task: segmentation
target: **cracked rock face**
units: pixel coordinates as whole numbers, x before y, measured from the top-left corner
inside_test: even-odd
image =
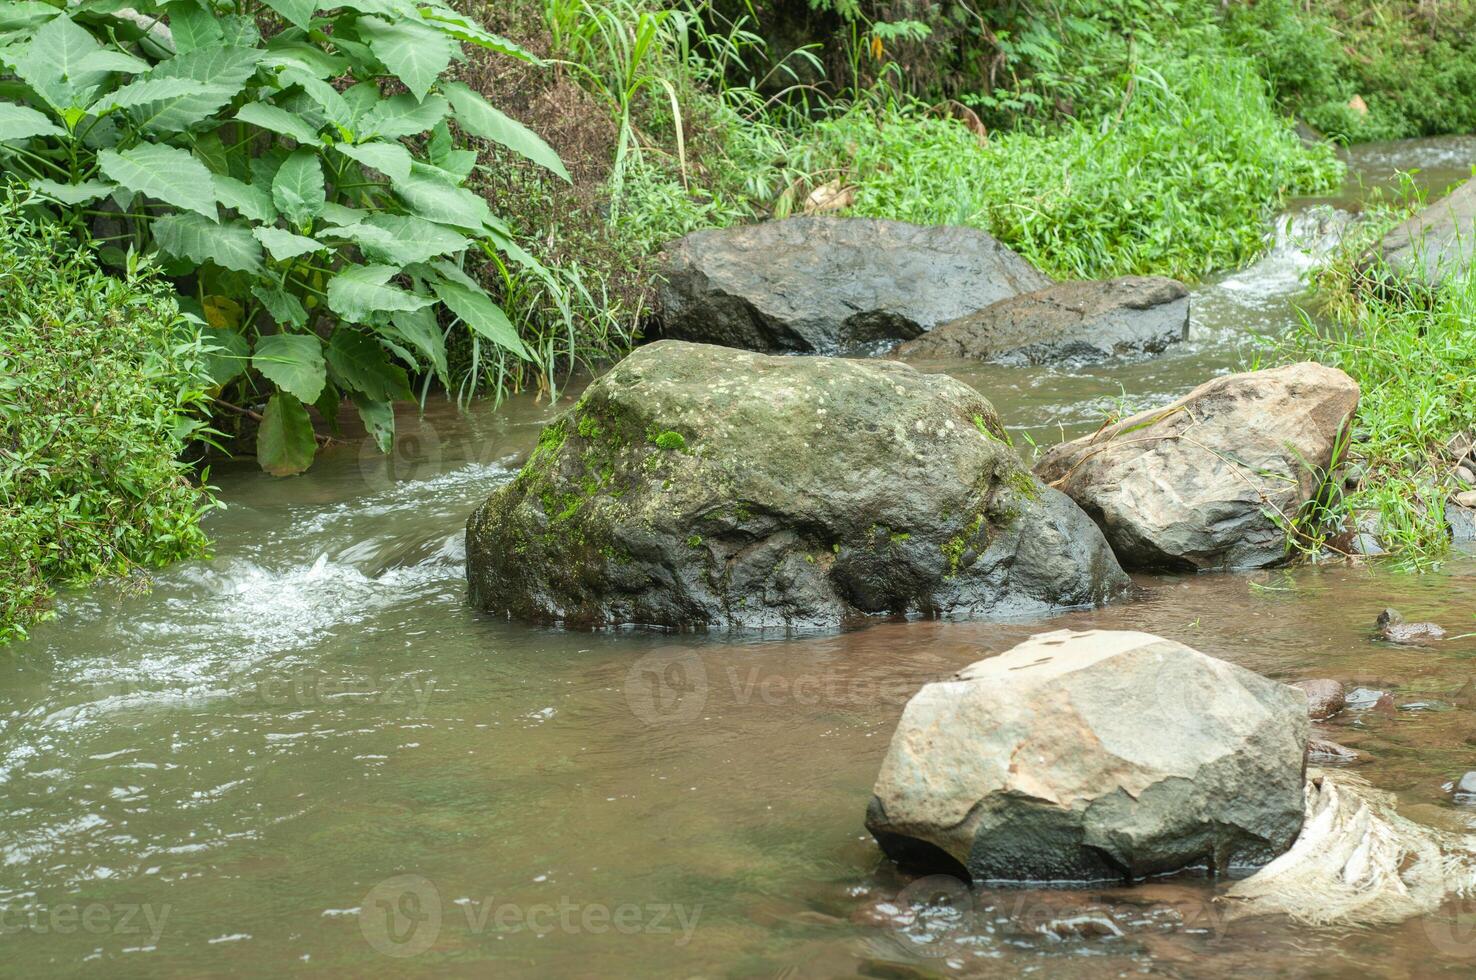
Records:
[[[518,619],[582,626],[646,624],[680,628],[834,627],[861,615],[914,613],[958,617],[1027,614],[1104,602],[1129,584],[1099,531],[1071,500],[1033,479],[1009,445],[989,400],[961,382],[894,362],[770,356],[705,345],[663,340],[636,351],[591,386],[576,406],[545,429],[538,447],[517,478],[493,493],[467,524],[468,574],[473,604]]]
[[[1339,440],[1356,409],[1359,396],[1358,384],[1338,369],[1306,362],[1274,369],[1230,375],[1211,380],[1170,405],[1141,412],[1086,437],[1051,447],[1034,467],[1038,477],[1072,497],[1099,523],[1124,567],[1193,570],[1264,567],[1288,558],[1287,524],[1323,485]]]
[[[1160,277],[1125,276],[1110,280],[1065,282],[999,301],[985,309],[944,324],[899,346],[893,353],[900,358],[959,358],[985,360],[1006,364],[1085,363],[1128,354],[1156,354],[1188,337],[1190,294],[1177,280]]]
[[[924,226],[866,218],[798,217],[746,226],[698,231],[666,246],[661,255],[662,281],[659,292],[663,336],[759,351],[785,351],[830,354],[855,350],[876,342],[905,340],[1007,297],[1048,286],[1050,279],[984,231],[958,226]]]
[[[1005,653],[966,667],[954,680],[926,685],[906,706],[875,785],[866,824],[890,857],[921,869],[966,873],[975,880],[1070,881],[1136,878],[1200,865],[1220,870],[1266,863],[1291,845],[1302,824],[1304,756],[1310,728],[1302,693],[1168,639],[1138,632],[1062,630],[1038,635]]]

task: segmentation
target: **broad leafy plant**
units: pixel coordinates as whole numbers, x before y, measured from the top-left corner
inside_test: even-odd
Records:
[[[393,442],[393,401],[412,398],[411,375],[447,377],[446,338],[459,322],[472,332],[474,354],[519,361],[533,359],[506,315],[467,271],[469,257],[543,273],[481,196],[464,187],[477,155],[457,140],[458,133],[498,143],[569,179],[548,144],[451,76],[466,43],[529,61],[533,56],[435,0],[272,0],[219,5],[207,0],[73,0],[65,5],[24,0],[0,8],[0,60],[9,76],[0,83],[0,164],[108,255],[155,251],[206,324],[216,385],[261,385],[267,398],[256,442],[260,464],[275,475],[301,472],[317,449],[309,403],[331,422],[347,396],[383,449]]]

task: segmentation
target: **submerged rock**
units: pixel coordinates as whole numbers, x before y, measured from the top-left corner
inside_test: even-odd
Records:
[[[1321,678],[1294,682],[1291,687],[1301,690],[1306,696],[1308,717],[1314,720],[1324,720],[1342,711],[1345,705],[1345,687],[1339,682],[1333,679]]]
[[[1340,370],[1308,362],[1213,379],[1168,406],[1141,412],[1088,436],[1050,448],[1035,467],[1037,475],[1073,498],[1100,524],[1124,567],[1190,570],[1263,567],[1284,561],[1288,554],[1287,523],[1319,490],[1338,443],[1358,404],[1359,386]]]
[[[1392,608],[1385,608],[1376,618],[1375,625],[1380,637],[1390,642],[1401,644],[1419,644],[1444,639],[1447,632],[1437,624],[1427,622],[1407,623],[1399,612]]]
[[[1476,256],[1476,180],[1468,180],[1449,194],[1392,228],[1365,258],[1366,272],[1376,280],[1386,274],[1432,288],[1441,284],[1446,278],[1470,268]]]
[[[965,872],[974,879],[1045,880],[1130,879],[1204,864],[1218,870],[1268,861],[1291,845],[1302,822],[1304,758],[1309,729],[1303,696],[1290,688],[1180,644],[1141,632],[1062,631],[1038,635],[1001,655],[977,662],[950,681],[926,685],[906,706],[875,786],[866,824],[887,854],[905,863]]]
[[[1072,501],[1033,479],[1014,453],[987,398],[960,382],[894,362],[772,356],[664,340],[637,350],[592,385],[577,405],[545,429],[530,460],[514,480],[493,493],[467,524],[468,568],[472,602],[486,610],[520,619],[576,625],[647,624],[681,628],[834,626],[857,614],[993,615],[1030,613],[1103,602],[1129,584],[1099,531]]]
[[[894,355],[904,358],[967,358],[1019,364],[1039,364],[1059,361],[1088,362],[1131,353],[1158,353],[1187,337],[1189,325],[1189,293],[1181,283],[1169,278],[1128,276],[1105,281],[1063,282],[1026,294],[1003,299],[978,312],[944,324],[896,348]]]
[[[984,231],[954,226],[918,226],[900,222],[858,218],[797,217],[745,226],[698,231],[666,246],[660,258],[662,281],[658,288],[663,336],[753,350],[833,353],[880,341],[907,339],[999,300],[1049,285],[1050,279]]]

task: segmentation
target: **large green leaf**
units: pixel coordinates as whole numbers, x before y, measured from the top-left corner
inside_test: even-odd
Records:
[[[316,151],[303,147],[292,152],[277,171],[272,187],[272,198],[279,212],[294,226],[304,228],[322,211],[326,198],[324,175]]]
[[[76,184],[64,184],[47,179],[33,179],[28,186],[42,195],[65,204],[73,206],[91,201],[107,195],[117,189],[117,185],[99,181],[87,181]]]
[[[418,135],[433,127],[446,116],[451,106],[442,96],[433,94],[419,100],[407,94],[402,93],[382,100],[360,119],[356,127],[357,141],[361,142],[376,136],[388,140]]]
[[[213,219],[218,217],[210,171],[188,151],[159,144],[141,144],[122,151],[103,149],[97,155],[98,166],[105,175],[128,189]]]
[[[381,452],[388,453],[393,445],[395,426],[393,406],[390,402],[376,402],[357,392],[353,392],[351,396],[367,431],[375,440]]]
[[[268,313],[278,325],[288,325],[298,327],[304,326],[308,319],[307,314],[297,297],[274,285],[258,283],[252,286],[252,294],[261,302]]]
[[[411,216],[376,214],[349,228],[343,229],[338,233],[358,244],[366,257],[372,261],[390,263],[401,266],[422,262],[435,257],[459,252],[470,244],[466,237],[449,228]]]
[[[290,137],[302,144],[317,144],[320,140],[318,132],[306,121],[296,114],[269,103],[256,102],[243,105],[236,114],[237,119],[270,131]]]
[[[457,82],[446,86],[445,90],[455,110],[457,123],[468,133],[499,144],[550,170],[567,181],[571,181],[570,175],[557,154],[542,138],[522,124],[505,115],[464,84]]]
[[[423,99],[442,72],[446,70],[457,47],[455,41],[441,32],[414,20],[403,18],[389,21],[372,15],[357,19],[356,28],[360,36],[368,43],[373,54],[419,99]]]
[[[437,321],[434,310],[427,308],[421,310],[397,313],[392,316],[389,327],[385,331],[406,342],[423,353],[430,362],[443,384],[449,386],[447,355],[442,331]]]
[[[192,213],[177,213],[156,219],[151,226],[156,243],[166,253],[198,263],[209,261],[223,268],[253,274],[263,273],[261,248],[251,232],[249,225],[242,221],[215,222]]]
[[[224,32],[221,24],[213,11],[208,11],[196,0],[177,0],[166,5],[171,34],[177,54],[184,54],[199,48],[222,44],[224,39]]]
[[[375,141],[359,144],[339,143],[334,146],[340,152],[357,162],[380,172],[393,180],[404,180],[410,176],[413,160],[407,148],[396,142],[383,142]]]
[[[433,5],[421,10],[421,15],[428,23],[452,37],[507,56],[533,64],[541,64],[542,60],[506,38],[488,32],[468,17],[460,13],[439,5]]]
[[[206,344],[218,349],[205,353],[205,366],[214,386],[222,386],[243,372],[249,355],[249,348],[246,338],[239,332],[228,327],[201,327],[202,338]]]
[[[76,71],[138,74],[149,71],[151,67],[148,62],[129,54],[113,49],[103,48],[85,55],[78,64]]]
[[[255,72],[261,55],[260,49],[252,47],[217,46],[197,49],[159,63],[145,78],[154,79],[176,78],[189,80],[196,83],[192,91],[145,105],[134,110],[135,120],[140,127],[155,133],[176,133],[185,131],[207,119],[233,99]]]
[[[89,111],[98,115],[121,108],[133,108],[187,95],[193,92],[197,84],[191,79],[143,77],[100,98],[89,107]]]
[[[260,337],[256,343],[252,366],[282,389],[309,403],[317,400],[326,379],[326,371],[319,339],[310,333],[279,333]]]
[[[362,393],[374,401],[409,400],[413,398],[405,369],[389,362],[381,345],[370,335],[346,326],[338,326],[330,339],[326,353],[328,363],[341,386]]]
[[[411,176],[395,185],[394,189],[410,210],[428,220],[476,232],[480,231],[491,217],[491,212],[485,200],[473,192],[450,183],[431,168],[418,163],[413,165]]]
[[[292,40],[284,35],[277,35],[268,42],[263,64],[272,67],[293,67],[321,79],[336,77],[344,73],[350,64],[346,59],[333,55],[316,46],[300,40]]]
[[[398,272],[397,267],[389,265],[350,265],[344,267],[329,283],[327,297],[329,308],[351,322],[365,322],[373,313],[414,311],[430,305],[435,301],[388,284],[388,280]]]
[[[279,83],[284,87],[295,85],[322,109],[327,121],[343,132],[351,132],[355,121],[354,113],[345,99],[333,86],[304,70],[290,67],[282,70],[279,76]]]
[[[65,134],[65,130],[58,126],[46,115],[33,109],[11,103],[0,103],[0,141],[19,139],[26,139],[37,136]]]
[[[277,392],[269,400],[257,434],[257,462],[263,470],[275,476],[287,476],[303,472],[310,466],[316,451],[316,442],[311,420],[299,399],[286,392]]]
[[[295,26],[306,30],[313,14],[317,7],[317,0],[263,0],[263,2]]]
[[[253,234],[266,248],[273,258],[280,262],[289,260],[300,255],[323,250],[328,246],[312,238],[299,235],[279,228],[267,226],[259,226],[253,229]]]
[[[90,33],[73,22],[68,16],[55,16],[40,27],[12,62],[15,73],[46,101],[58,110],[87,105],[94,99],[97,88],[107,79],[109,72],[105,69],[87,69],[83,63],[85,58],[101,49]]]
[[[277,217],[269,192],[220,173],[212,173],[214,195],[220,204],[234,209],[243,216],[259,222],[273,222]]]
[[[449,280],[441,280],[432,283],[432,288],[444,304],[478,334],[524,359],[529,359],[530,355],[505,313],[483,292]]]

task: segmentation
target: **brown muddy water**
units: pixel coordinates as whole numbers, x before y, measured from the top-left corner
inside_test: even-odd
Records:
[[[401,420],[403,440],[391,459],[355,443],[334,448],[306,477],[274,482],[243,462],[216,473],[229,509],[210,518],[217,557],[164,571],[145,595],[104,587],[64,598],[57,618],[0,663],[0,973],[15,975],[263,976],[267,975],[840,977],[1177,975],[1470,976],[1476,973],[1476,904],[1455,904],[1429,919],[1369,930],[1312,929],[1273,919],[1227,922],[1213,883],[1190,875],[1111,890],[955,890],[930,903],[937,881],[912,882],[885,862],[861,825],[872,783],[901,707],[917,687],[1046,628],[1133,628],[1158,633],[1280,679],[1326,677],[1394,693],[1394,708],[1346,712],[1328,725],[1331,737],[1367,754],[1357,770],[1422,819],[1462,827],[1476,823],[1476,809],[1453,806],[1441,785],[1476,766],[1476,702],[1464,688],[1476,674],[1476,637],[1398,649],[1370,638],[1373,616],[1387,603],[1460,634],[1476,629],[1476,562],[1458,561],[1423,577],[1349,566],[1192,577],[1143,576],[1137,601],[1032,623],[887,622],[847,634],[779,639],[677,637],[633,631],[578,633],[533,629],[477,615],[466,606],[460,535],[466,514],[519,463],[554,408],[526,399],[459,417],[444,406]],[[1013,428],[1045,441],[1092,426],[1105,408],[1159,403],[1254,356],[1254,339],[1294,323],[1301,240],[1324,243],[1339,219],[1300,208],[1265,261],[1196,290],[1192,341],[1159,359],[1066,370],[940,366],[983,388]],[[1453,139],[1359,148],[1352,171],[1370,184],[1411,166],[1438,188],[1470,171],[1476,140]],[[1346,208],[1360,197],[1353,185],[1326,204]]]

